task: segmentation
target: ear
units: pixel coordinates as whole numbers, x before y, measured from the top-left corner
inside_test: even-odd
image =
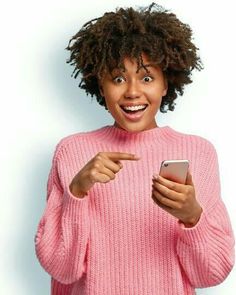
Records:
[[[166,96],[168,89],[168,85],[167,80],[165,77],[164,83],[164,87],[163,91],[162,96]]]
[[[164,88],[163,91],[162,96],[166,96],[168,89],[169,88]]]
[[[104,96],[104,94],[102,86],[99,84],[99,88],[100,94],[103,98]]]
[[[98,83],[99,91],[101,96],[104,97],[104,93],[102,85],[102,79],[98,79]]]

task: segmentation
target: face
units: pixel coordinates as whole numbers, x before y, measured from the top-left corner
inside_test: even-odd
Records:
[[[147,69],[148,73],[143,66],[137,71],[137,64],[136,60],[132,60],[129,58],[124,58],[124,63],[125,69],[114,69],[110,75],[110,73],[106,73],[100,82],[100,88],[101,94],[105,99],[107,107],[114,119],[116,127],[130,131],[143,131],[157,127],[155,116],[161,106],[162,97],[166,95],[167,91],[167,85],[162,71],[160,67],[154,65],[148,60],[147,56],[143,55],[143,63]]]

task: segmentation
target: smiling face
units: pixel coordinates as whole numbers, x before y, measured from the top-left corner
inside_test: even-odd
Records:
[[[107,107],[109,111],[115,120],[115,126],[128,131],[143,131],[157,127],[155,116],[161,106],[162,97],[166,95],[167,91],[167,85],[161,68],[152,64],[145,55],[142,55],[143,64],[146,68],[142,67],[137,70],[137,61],[129,58],[124,58],[124,69],[115,68],[111,73],[106,73],[100,82],[101,94],[105,99]]]

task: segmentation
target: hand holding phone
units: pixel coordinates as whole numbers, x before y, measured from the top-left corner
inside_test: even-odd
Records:
[[[187,227],[193,227],[197,223],[200,218],[202,211],[201,206],[196,198],[195,193],[194,185],[192,181],[192,177],[190,173],[188,173],[189,161],[187,160],[167,160],[162,162],[159,173],[161,177],[153,178],[152,193],[152,198],[155,203],[160,207],[175,217]],[[172,182],[177,182],[174,186]]]

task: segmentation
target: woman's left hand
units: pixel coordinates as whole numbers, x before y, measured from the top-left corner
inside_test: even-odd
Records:
[[[188,172],[186,182],[186,184],[180,184],[166,179],[158,175],[157,178],[153,178],[152,193],[152,198],[157,205],[172,215],[177,218],[187,227],[192,227],[197,224],[202,212],[202,208],[196,199],[194,186],[190,172]]]

